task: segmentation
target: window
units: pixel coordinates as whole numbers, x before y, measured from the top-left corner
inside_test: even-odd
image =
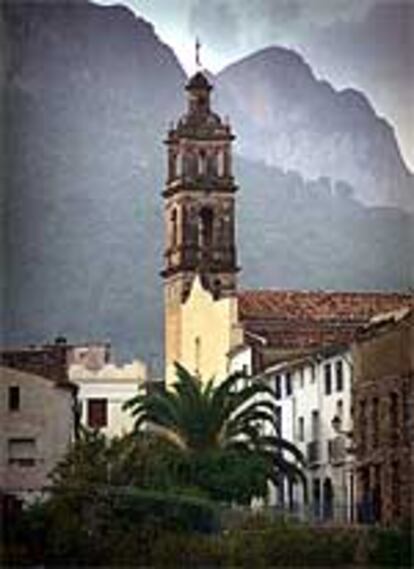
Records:
[[[275,376],[275,398],[277,399],[281,399],[282,395],[282,388],[281,381],[281,377],[279,374]]]
[[[174,209],[171,214],[171,245],[174,249],[177,245],[178,237],[178,228],[177,211],[178,210]]]
[[[9,387],[8,398],[8,407],[10,411],[18,411],[20,408],[20,388],[17,386],[11,386]]]
[[[304,417],[299,417],[298,420],[298,440],[302,442],[304,441]]]
[[[379,439],[379,402],[378,398],[374,398],[372,402],[372,445],[375,449],[378,445]]]
[[[209,176],[216,176],[217,174],[217,154],[213,154],[209,153],[207,157],[207,165],[206,169],[208,177]]]
[[[224,150],[220,150],[218,154],[218,175],[221,177],[225,176],[224,175],[224,168],[225,164],[224,163]]]
[[[320,518],[321,512],[321,490],[320,479],[316,478],[312,480],[312,496],[311,498],[313,514],[316,519]]]
[[[361,452],[364,452],[366,448],[366,434],[367,428],[366,405],[366,401],[362,399],[359,403],[359,422],[358,420],[359,425],[360,447]]]
[[[343,390],[343,364],[342,360],[338,360],[336,363],[336,389],[338,392]]]
[[[372,507],[373,521],[381,522],[382,514],[382,480],[383,476],[381,466],[378,464],[374,465],[371,491],[372,489]]]
[[[200,218],[199,239],[201,248],[204,249],[211,247],[213,240],[213,233],[214,217],[213,210],[209,207],[203,207],[200,212],[199,216]]]
[[[16,465],[22,467],[30,467],[35,465],[35,458],[36,446],[34,438],[13,438],[8,440],[8,461],[10,465]]]
[[[286,388],[286,395],[289,396],[292,394],[292,376],[290,372],[287,372],[285,376]]]
[[[319,411],[317,410],[313,410],[312,413],[312,440],[315,441],[319,439],[320,430]]]
[[[213,298],[217,301],[220,297],[222,289],[222,284],[220,280],[221,279],[214,279],[213,284]]]
[[[390,429],[390,437],[393,444],[398,440],[398,418],[399,414],[398,410],[399,404],[399,398],[397,393],[393,392],[390,395],[389,410],[390,408],[390,417],[389,421]]]
[[[391,500],[392,508],[392,513],[395,521],[400,515],[401,511],[401,491],[400,470],[398,461],[393,461],[391,465],[391,490],[392,502]]]
[[[406,441],[410,441],[410,392],[409,387],[407,383],[404,383],[402,391],[402,413],[403,411],[402,420],[403,436]]]
[[[332,371],[331,364],[329,363],[324,365],[324,370],[325,390],[325,394],[329,396],[332,392]]]
[[[89,427],[94,428],[99,428],[107,426],[107,399],[88,399],[87,416],[87,423]]]
[[[205,152],[202,148],[199,152],[198,159],[198,175],[204,175],[206,172],[206,154]]]
[[[311,368],[311,382],[314,383],[316,378],[316,366],[313,364],[312,363],[310,370]]]
[[[190,178],[194,178],[197,176],[198,164],[198,160],[197,155],[193,151],[189,150],[184,156],[183,158],[184,174]]]
[[[176,176],[181,177],[183,174],[183,157],[182,153],[178,152],[175,158],[176,159],[175,166],[175,172]]]
[[[176,176],[177,170],[177,153],[170,146],[168,154],[168,176],[169,180],[173,180]]]
[[[275,426],[278,433],[280,436],[282,433],[282,408],[281,406],[277,406],[275,409]]]
[[[304,375],[304,368],[302,368],[299,370],[300,386],[302,388],[304,388],[305,380]]]

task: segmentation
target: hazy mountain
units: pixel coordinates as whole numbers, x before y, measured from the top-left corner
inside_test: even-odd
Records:
[[[45,340],[57,334],[67,334],[70,339],[111,338],[122,353],[160,353],[161,303],[158,273],[162,264],[162,228],[163,138],[171,115],[179,113],[185,76],[172,51],[158,40],[150,24],[137,19],[125,8],[102,8],[84,3],[51,5],[29,3],[5,7],[9,54],[9,79],[4,99],[8,117],[7,142],[9,173],[7,192],[7,306],[6,323],[9,342],[19,342]]]
[[[333,182],[327,177],[311,182],[307,181],[297,172],[285,173],[278,169],[239,159],[238,164],[238,177],[243,185],[239,197],[239,237],[243,284],[252,287],[268,287],[345,290],[358,290],[405,289],[414,283],[414,253],[413,216],[397,208],[385,207],[364,207],[355,199],[352,188],[344,182]]]
[[[272,47],[256,53],[230,66],[218,75],[219,100],[222,111],[231,115],[239,134],[238,149],[242,156],[284,169],[300,171],[306,178],[315,179],[321,176],[327,176],[335,180],[345,180],[353,186],[357,197],[367,205],[392,205],[414,211],[414,176],[409,172],[402,159],[392,127],[383,119],[378,117],[364,94],[352,89],[337,92],[327,81],[318,81],[309,65],[296,53],[283,48]]]
[[[185,75],[172,51],[158,40],[152,26],[121,7],[100,7],[77,1],[69,4],[11,3],[3,5],[5,25],[5,82],[2,93],[5,140],[3,160],[6,195],[5,246],[7,253],[3,272],[7,278],[5,301],[6,340],[10,343],[45,341],[60,333],[72,340],[110,339],[122,358],[140,354],[148,360],[162,353],[162,292],[160,274],[163,253],[162,192],[165,170],[163,140],[169,122],[183,112]],[[303,170],[284,172],[285,164],[265,166],[257,146],[259,130],[244,113],[248,87],[239,102],[226,86],[231,67],[217,79],[220,102],[233,97],[231,119],[244,157],[235,160],[240,191],[238,206],[238,246],[243,267],[243,285],[313,288],[405,288],[414,282],[408,272],[413,220],[397,207],[367,208],[354,198],[361,191],[352,189],[344,167],[340,177],[349,182],[336,183],[330,169],[317,174],[326,177],[310,183],[305,149],[315,140],[316,106],[307,144],[303,142]],[[380,156],[392,156],[396,146],[391,131],[367,108],[366,133],[387,129]],[[321,157],[312,149],[320,168],[330,133],[324,124],[326,110],[321,102],[319,142]],[[285,115],[294,129],[287,99],[274,93],[272,115]],[[348,136],[351,145],[351,125],[338,119],[338,136]],[[341,96],[332,91],[332,101],[340,100],[345,113],[349,112]],[[403,163],[394,180],[406,179]],[[255,137],[245,139],[244,131],[257,129]],[[373,143],[372,161],[381,162]],[[300,106],[296,98],[291,104],[299,114]],[[306,127],[301,121],[301,137],[306,138]],[[396,184],[395,195],[405,194]],[[301,98],[306,115],[307,98]],[[292,65],[292,74],[303,65]]]

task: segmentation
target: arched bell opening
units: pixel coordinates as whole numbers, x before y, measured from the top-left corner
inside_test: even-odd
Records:
[[[205,206],[200,210],[199,217],[199,245],[202,251],[204,252],[211,248],[213,241],[213,235],[214,215],[213,210],[210,206]]]

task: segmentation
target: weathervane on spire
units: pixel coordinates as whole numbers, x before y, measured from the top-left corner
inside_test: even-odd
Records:
[[[201,44],[198,37],[196,37],[195,46],[195,60],[196,66],[197,68],[201,68],[201,64],[200,55]]]

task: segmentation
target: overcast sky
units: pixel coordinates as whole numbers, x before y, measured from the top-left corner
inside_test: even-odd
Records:
[[[153,23],[158,36],[173,48],[187,72],[191,74],[195,70],[194,51],[194,37],[199,36],[202,43],[201,58],[203,66],[213,72],[258,49],[275,44],[295,49],[303,55],[312,66],[317,77],[328,79],[336,88],[353,87],[363,90],[367,94],[378,114],[385,116],[394,125],[405,160],[414,171],[414,0],[117,0],[129,7],[138,15]],[[99,3],[113,4],[115,0],[95,0]]]

